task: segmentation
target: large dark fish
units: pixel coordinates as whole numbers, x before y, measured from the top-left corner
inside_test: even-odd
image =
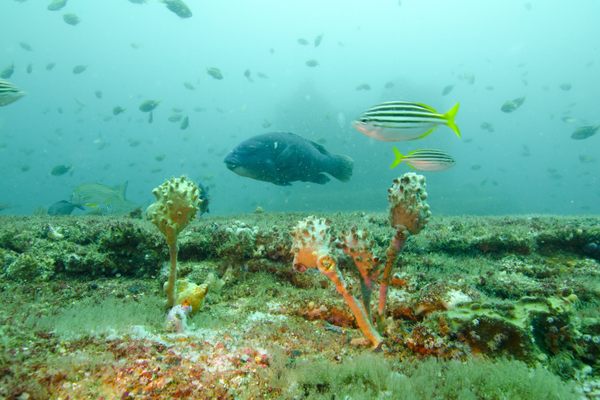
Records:
[[[76,207],[77,208],[82,210],[86,209],[79,204],[74,203],[64,200],[56,202],[49,207],[47,213],[52,216],[66,215],[70,215]]]
[[[274,132],[255,136],[241,143],[228,154],[224,161],[228,168],[238,175],[272,183],[283,186],[288,185],[295,181],[311,182],[323,184],[330,180],[326,173],[341,181],[348,181],[352,175],[353,167],[353,160],[348,156],[331,154],[321,145],[292,133]]]

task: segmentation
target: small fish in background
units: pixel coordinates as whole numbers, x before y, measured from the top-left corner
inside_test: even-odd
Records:
[[[390,166],[390,170],[396,167],[402,162],[406,163],[410,168],[422,171],[427,171],[432,172],[445,170],[455,165],[455,160],[449,155],[443,151],[432,149],[421,149],[412,151],[404,155],[394,146],[393,149],[395,156],[394,162]]]
[[[8,204],[4,203],[0,203],[0,212],[1,212],[7,209],[11,208],[12,207]]]
[[[74,26],[78,25],[81,21],[77,14],[72,13],[68,13],[63,15],[63,21],[67,24],[73,26]]]
[[[208,186],[202,184],[201,182],[197,181],[197,185],[200,190],[199,191],[199,198],[201,201],[199,208],[200,215],[211,212],[209,210],[209,205],[210,199],[208,191]]]
[[[385,83],[384,88],[387,89],[391,89],[396,85],[391,81],[389,81]]]
[[[183,130],[187,129],[189,126],[189,118],[187,115],[182,121],[180,125],[180,129]]]
[[[53,70],[56,64],[57,63],[51,62],[46,65],[46,70],[49,71]]]
[[[13,62],[13,64],[10,65],[4,68],[0,73],[0,78],[3,79],[7,79],[11,78],[14,72],[15,67]]]
[[[521,97],[517,98],[514,98],[516,99],[506,101],[501,107],[501,111],[505,113],[511,113],[515,111],[522,106],[525,101],[525,97]]]
[[[561,117],[561,120],[566,123],[572,124],[577,122],[579,121],[578,119],[568,115],[564,115],[566,116]]]
[[[250,69],[246,69],[244,72],[244,77],[250,82],[254,82],[251,76],[251,72]]]
[[[180,0],[159,0],[165,4],[167,8],[179,17],[183,19],[192,17],[192,13],[187,4]]]
[[[182,121],[183,116],[180,114],[172,114],[168,119],[168,121],[173,123]]]
[[[474,74],[470,73],[463,73],[458,76],[458,78],[459,80],[467,82],[469,85],[473,85],[474,84],[476,79]]]
[[[19,44],[22,49],[29,52],[33,51],[33,49],[31,45],[29,43],[25,42],[20,42]]]
[[[563,177],[556,168],[547,168],[547,172],[549,177],[554,180],[559,180],[563,178]]]
[[[310,59],[305,62],[306,66],[311,67],[315,67],[319,65],[319,63],[318,61],[314,59]]]
[[[76,208],[82,210],[86,210],[82,205],[78,204],[65,200],[61,200],[52,204],[48,209],[47,214],[51,216],[65,216],[70,215]]]
[[[314,42],[313,40],[314,47],[319,47],[320,43],[321,44],[324,34],[319,34],[319,35],[315,37]]]
[[[492,133],[495,131],[494,127],[491,123],[487,122],[482,122],[480,126],[481,129],[484,130],[488,131],[488,132]]]
[[[194,85],[191,83],[186,81],[186,82],[183,83],[183,84],[185,88],[192,91],[196,89]]]
[[[528,146],[524,144],[522,146],[522,150],[520,154],[523,157],[529,157],[531,156],[531,152],[529,146]]]
[[[354,128],[368,137],[383,141],[403,141],[420,139],[429,135],[440,125],[445,125],[454,131],[457,136],[461,137],[460,131],[454,120],[459,108],[458,102],[446,114],[440,114],[433,108],[425,104],[403,101],[391,101],[382,103],[372,107],[359,116],[353,123]]]
[[[165,160],[166,156],[165,154],[159,154],[154,157],[157,162],[161,162]]]
[[[76,74],[80,74],[86,71],[87,70],[87,66],[85,65],[77,65],[72,69],[72,73],[78,75]]]
[[[292,133],[282,132],[273,132],[252,137],[239,144],[225,157],[224,161],[228,169],[241,176],[262,181],[270,182],[276,185],[287,186],[296,181],[309,182],[320,184],[326,184],[330,179],[325,173],[329,174],[341,181],[347,181],[351,178],[353,169],[353,160],[348,156],[331,154],[321,145]]]
[[[28,74],[31,74],[33,71],[33,66],[30,62],[30,65],[29,63],[26,69],[26,73]]]
[[[141,111],[149,114],[148,119],[148,123],[153,123],[153,111],[160,103],[159,101],[153,100],[146,100],[139,106],[139,110]]]
[[[67,3],[67,0],[52,0],[48,6],[47,5],[47,10],[52,11],[57,11],[65,7]]]
[[[569,83],[563,83],[559,85],[559,88],[564,91],[568,91],[572,89],[572,85]]]
[[[155,100],[147,100],[143,102],[139,105],[139,110],[146,113],[151,112],[160,104],[160,102]]]
[[[587,164],[596,162],[597,159],[594,156],[586,154],[581,154],[578,156],[578,160],[583,164]]]
[[[146,0],[129,0],[130,3],[137,4],[145,4],[146,2]]]
[[[15,85],[8,81],[0,80],[0,106],[5,106],[10,104],[18,100],[26,94],[15,86]]]
[[[64,175],[68,172],[71,171],[72,167],[68,165],[61,164],[55,166],[51,169],[50,174],[53,176],[60,176]]]
[[[90,208],[89,213],[98,215],[113,214],[119,214],[126,213],[138,207],[126,199],[127,181],[123,185],[112,186],[96,183],[87,183],[79,185],[72,192],[70,202]]]
[[[262,72],[257,72],[257,76],[262,79],[269,79],[269,76],[266,74]]]
[[[116,116],[124,112],[125,110],[126,109],[120,106],[114,106],[112,112],[114,116]]]
[[[139,43],[132,42],[131,44],[130,42],[130,47],[135,50],[137,50],[141,48],[143,46]]]
[[[596,125],[598,126],[585,126],[577,128],[571,135],[571,138],[575,140],[583,140],[588,138],[596,134],[599,128],[600,130],[600,125]]]
[[[206,69],[206,71],[208,75],[217,80],[221,80],[223,79],[223,75],[219,68],[215,67],[211,67]]]
[[[355,89],[355,90],[360,91],[367,91],[371,89],[370,85],[365,83],[358,85]]]
[[[297,43],[301,45],[306,46],[309,44],[309,41],[303,38],[299,38],[298,40],[297,38]]]
[[[103,97],[103,92],[100,90],[96,90],[94,93],[97,99],[102,99]]]
[[[264,119],[261,126],[266,129],[267,128],[271,127],[272,125],[272,124],[269,120],[265,119]]]
[[[453,88],[454,90],[454,85],[448,85],[444,87],[441,93],[443,97],[444,96],[445,96],[452,92]]]

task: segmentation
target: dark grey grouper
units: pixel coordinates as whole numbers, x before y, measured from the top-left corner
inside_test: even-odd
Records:
[[[353,161],[349,156],[331,154],[321,145],[292,133],[275,132],[255,136],[241,143],[228,154],[224,161],[228,168],[239,175],[284,186],[296,181],[311,182],[323,184],[331,179],[323,173],[327,173],[341,181],[348,181],[352,175]]]

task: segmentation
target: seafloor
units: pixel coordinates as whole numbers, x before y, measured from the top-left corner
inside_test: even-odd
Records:
[[[599,354],[600,350],[600,218],[550,217],[434,217],[420,234],[409,239],[395,267],[382,348],[376,353],[363,345],[352,315],[330,282],[316,270],[299,273],[292,268],[290,228],[305,215],[260,213],[225,218],[201,216],[179,236],[179,276],[209,287],[203,306],[190,320],[185,333],[166,333],[163,286],[168,252],[163,237],[150,222],[130,217],[0,217],[0,398],[27,399],[304,398],[351,399],[559,399],[600,398]],[[374,239],[373,252],[383,259],[393,232],[384,214],[340,213],[327,215],[337,232],[355,225],[368,230]],[[349,285],[357,286],[348,260],[340,265]]]

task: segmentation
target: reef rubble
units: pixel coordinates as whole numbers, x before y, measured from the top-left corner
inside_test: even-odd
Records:
[[[357,340],[362,335],[340,296],[332,296],[332,284],[319,273],[298,273],[293,267],[291,230],[307,213],[263,213],[195,219],[178,237],[178,276],[208,289],[201,309],[188,320],[186,332],[170,333],[164,330],[163,284],[167,280],[169,255],[162,236],[149,221],[126,217],[0,217],[0,394],[0,398],[86,398],[155,398],[167,394],[173,398],[251,398],[294,398],[280,382],[282,374],[304,360],[326,360],[336,364],[371,351]],[[544,216],[468,217],[432,216],[424,230],[406,241],[389,284],[385,331],[379,355],[385,362],[408,362],[412,360],[515,360],[532,368],[541,368],[579,388],[579,394],[591,398],[599,393],[600,308],[600,257],[595,250],[600,243],[600,218]],[[368,231],[373,244],[372,253],[383,260],[393,231],[384,213],[356,213],[312,214],[329,220],[338,232],[351,231],[353,227]],[[345,273],[349,290],[360,291],[360,281],[349,273],[353,260],[341,257],[338,267]]]

